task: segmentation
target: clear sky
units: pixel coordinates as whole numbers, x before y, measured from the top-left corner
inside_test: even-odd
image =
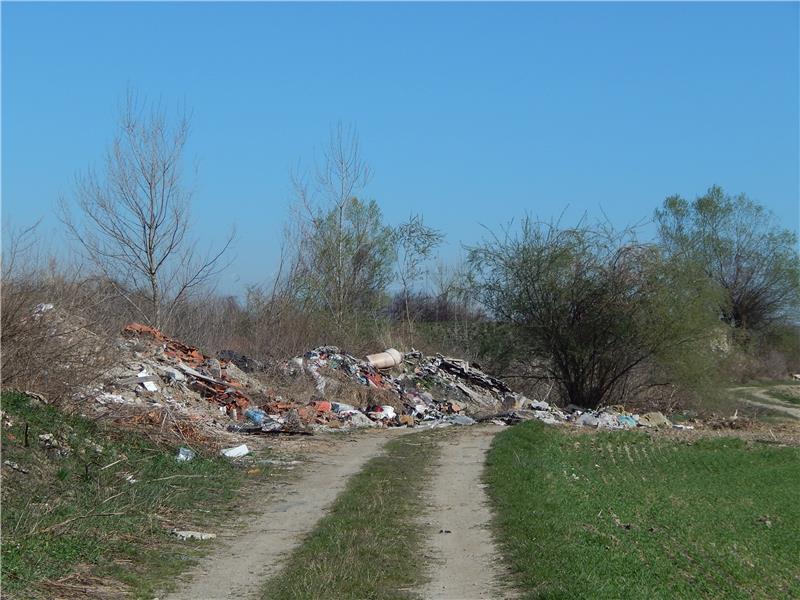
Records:
[[[799,180],[798,3],[618,3],[410,4],[148,3],[2,3],[2,217],[18,227],[43,217],[43,229],[58,248],[62,239],[53,210],[59,194],[69,197],[75,172],[99,163],[114,131],[118,107],[127,86],[172,105],[184,98],[195,114],[188,156],[199,164],[193,213],[196,234],[211,241],[223,238],[231,225],[237,226],[236,259],[222,286],[237,294],[245,284],[265,280],[274,269],[291,196],[288,173],[298,160],[309,162],[337,121],[356,125],[375,176],[365,195],[378,200],[390,224],[417,213],[449,236],[443,258],[456,258],[461,245],[478,241],[485,232],[527,212],[547,219],[566,211],[565,220],[604,213],[618,226],[648,218],[664,197],[677,192],[692,199],[716,182],[732,193],[744,192],[769,207],[789,228],[798,229]]]

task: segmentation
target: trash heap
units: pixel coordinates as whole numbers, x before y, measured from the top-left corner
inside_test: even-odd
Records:
[[[504,382],[483,372],[478,366],[467,361],[440,355],[427,357],[415,350],[402,356],[394,349],[362,359],[343,352],[336,346],[322,346],[295,358],[283,367],[291,376],[305,373],[314,380],[318,397],[335,397],[340,389],[332,375],[336,373],[343,374],[355,383],[395,395],[397,400],[391,404],[372,403],[364,407],[333,401],[329,403],[336,418],[361,426],[368,425],[434,427],[453,425],[465,425],[488,421],[500,424],[512,424],[529,420],[537,420],[550,424],[570,423],[578,426],[609,429],[630,429],[638,427],[691,429],[691,426],[672,424],[663,414],[654,412],[641,415],[630,413],[620,406],[606,407],[593,411],[584,411],[578,407],[570,406],[563,410],[544,401],[529,399],[513,390]],[[386,368],[393,368],[394,374],[389,373]],[[388,356],[397,356],[392,362]]]
[[[480,416],[495,413],[524,404],[524,397],[513,392],[505,383],[486,374],[466,361],[442,356],[426,357],[417,351],[402,355],[394,349],[362,359],[346,353],[334,346],[323,346],[310,351],[301,357],[296,357],[284,365],[284,372],[294,376],[307,375],[314,381],[317,398],[330,400],[331,411],[330,418],[360,426],[437,426],[474,424]],[[362,395],[360,405],[333,400],[342,396],[342,376],[351,383],[367,387],[377,393]]]
[[[505,382],[489,375],[471,362],[441,355],[426,356],[416,351],[402,354],[393,349],[361,359],[332,346],[321,346],[281,365],[280,395],[255,373],[266,370],[263,364],[228,350],[212,357],[147,325],[133,323],[125,327],[117,345],[117,361],[100,383],[83,394],[93,399],[99,409],[127,419],[120,405],[143,407],[151,412],[134,417],[162,427],[168,417],[186,440],[194,430],[204,430],[210,437],[221,432],[259,434],[308,434],[314,431],[361,427],[440,427],[488,422],[508,424],[534,419],[553,424],[572,423],[581,426],[615,429],[671,425],[662,414],[632,415],[617,407],[585,412],[573,407],[563,410],[544,401],[529,399],[511,389]]]

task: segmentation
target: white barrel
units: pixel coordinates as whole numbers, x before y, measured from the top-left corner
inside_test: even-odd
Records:
[[[369,355],[366,356],[366,359],[369,364],[378,369],[384,369],[393,367],[399,365],[403,360],[403,356],[398,350],[391,348],[383,352]]]

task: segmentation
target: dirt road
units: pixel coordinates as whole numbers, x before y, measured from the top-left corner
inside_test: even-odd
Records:
[[[784,413],[794,417],[800,419],[800,407],[773,398],[767,394],[767,388],[749,387],[740,387],[736,388],[731,388],[729,391],[735,394],[737,399],[748,404]],[[740,392],[745,392],[752,397],[748,397]]]
[[[265,494],[254,514],[247,517],[240,526],[222,534],[212,552],[182,578],[183,584],[178,591],[167,596],[167,600],[214,600],[258,598],[266,580],[279,572],[288,555],[314,527],[345,486],[349,478],[360,470],[369,459],[379,454],[387,441],[410,430],[384,430],[358,434],[330,441],[330,452],[320,452],[299,468],[300,474],[278,492]],[[442,454],[426,496],[428,512],[420,521],[428,533],[427,561],[431,580],[419,593],[425,599],[471,600],[513,597],[504,587],[500,559],[488,528],[491,517],[481,479],[485,458],[493,437],[502,428],[493,426],[475,426],[454,429],[442,437]]]
[[[279,498],[273,500],[267,493],[254,515],[247,516],[244,527],[231,528],[230,533],[220,535],[220,542],[211,553],[183,577],[186,582],[179,591],[167,596],[167,600],[209,600],[258,598],[263,582],[281,568],[283,559],[317,523],[353,474],[357,473],[368,460],[380,453],[384,444],[394,436],[390,431],[359,433],[334,442],[330,453],[318,454],[302,467],[300,476],[281,489]]]
[[[430,581],[420,593],[424,599],[475,600],[493,598],[508,598],[514,596],[504,586],[500,559],[489,528],[491,516],[481,479],[486,455],[494,436],[502,427],[475,426],[462,428],[443,440],[442,454],[429,494],[430,511],[424,518],[429,534]]]

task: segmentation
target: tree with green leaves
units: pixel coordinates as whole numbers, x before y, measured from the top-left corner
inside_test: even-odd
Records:
[[[604,226],[566,228],[525,219],[516,233],[509,231],[470,249],[469,261],[474,273],[478,297],[495,319],[495,333],[505,339],[493,346],[507,362],[520,362],[539,369],[541,375],[558,383],[565,398],[576,405],[593,408],[618,398],[639,370],[680,348],[688,352],[707,343],[714,321],[708,308],[717,300],[702,274],[666,260],[656,246],[639,244],[630,232],[618,233]]]
[[[350,314],[368,312],[375,309],[384,298],[386,288],[392,279],[392,263],[393,259],[392,230],[383,223],[380,208],[374,200],[365,202],[353,197],[339,207],[317,213],[311,221],[307,236],[303,239],[300,248],[304,268],[299,271],[302,281],[301,290],[319,306],[329,312],[337,326],[343,326]]]
[[[757,330],[786,319],[790,315],[795,314],[800,306],[800,259],[797,234],[782,227],[768,210],[743,194],[732,196],[725,194],[722,188],[714,186],[691,203],[677,195],[668,197],[656,214],[661,242],[666,252],[676,260],[702,266],[707,276],[724,291],[723,301],[719,307],[719,315],[734,327]]]
[[[374,200],[365,201],[357,197],[370,180],[371,170],[361,156],[358,137],[354,129],[340,125],[332,131],[321,162],[317,163],[310,177],[292,176],[299,203],[295,227],[297,253],[293,270],[298,292],[303,298],[328,314],[340,332],[353,322],[352,316],[373,311],[384,299],[385,291],[393,276],[394,234],[393,229],[384,224],[381,209]]]

